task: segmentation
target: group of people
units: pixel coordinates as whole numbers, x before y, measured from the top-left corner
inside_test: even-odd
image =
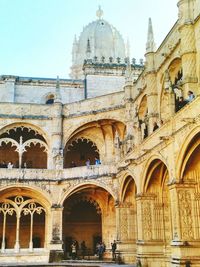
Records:
[[[0,168],[9,168],[7,169],[19,168],[19,163],[14,164],[12,163],[14,162],[10,161],[6,163],[5,161],[2,161],[0,164]],[[22,168],[28,168],[27,164],[28,163],[24,162],[21,167]]]
[[[96,157],[95,156],[94,163],[96,165],[100,165],[101,163],[100,159]],[[91,164],[91,162],[90,158],[88,158],[85,163],[85,164],[88,168]],[[70,168],[72,168],[77,167],[77,163],[76,165],[75,161],[71,161]]]
[[[101,163],[100,158],[99,160],[96,156],[94,161],[95,165],[100,165]],[[86,166],[89,167],[91,165],[91,161],[89,157],[86,162]]]
[[[7,163],[4,161],[3,160],[0,164],[0,168],[5,168],[12,169],[14,166],[12,162],[11,161]]]
[[[99,259],[99,260],[103,260],[103,255],[106,249],[106,246],[104,242],[98,242],[96,245],[96,250],[95,252]],[[78,258],[79,245],[78,242],[76,240],[73,240],[71,246],[71,256],[73,260],[79,259]],[[81,254],[80,255],[82,258],[83,259],[85,258],[87,251],[87,249],[85,241],[83,240],[80,245],[80,250]],[[116,254],[117,244],[115,240],[111,243],[112,259],[114,261],[116,261]]]
[[[176,102],[176,111],[180,110],[182,108],[187,104],[191,102],[195,99],[195,96],[193,92],[189,90],[188,92],[188,96],[187,99],[183,99],[185,98],[182,96],[178,97],[177,101]]]

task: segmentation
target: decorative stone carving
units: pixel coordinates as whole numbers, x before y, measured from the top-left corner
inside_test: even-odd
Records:
[[[179,191],[178,193],[178,197],[180,209],[180,218],[181,226],[182,238],[185,239],[194,239],[194,233],[193,224],[192,213],[191,198],[191,194],[189,190],[185,190],[183,191]]]

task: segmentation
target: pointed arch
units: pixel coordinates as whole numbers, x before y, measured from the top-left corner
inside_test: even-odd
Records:
[[[181,180],[183,177],[184,168],[185,168],[188,158],[189,159],[188,155],[186,155],[188,149],[190,144],[191,144],[192,140],[200,134],[200,126],[195,126],[185,138],[180,146],[180,148],[177,154],[176,161],[176,176],[178,180]],[[193,152],[195,148],[195,144],[193,147]],[[192,150],[188,153],[191,155]]]
[[[141,179],[142,183],[141,181],[141,192],[145,192],[146,186],[145,186],[149,181],[147,177],[149,177],[148,173],[150,165],[151,165],[153,161],[158,160],[160,160],[165,165],[168,170],[169,170],[168,165],[165,158],[160,154],[155,154],[151,156],[146,162],[143,168]]]

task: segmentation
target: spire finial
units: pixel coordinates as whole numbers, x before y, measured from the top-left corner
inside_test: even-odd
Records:
[[[60,83],[59,76],[57,76],[56,85],[56,95],[54,101],[56,103],[61,103],[60,87]]]
[[[90,59],[91,52],[90,39],[88,38],[87,42],[87,46],[86,51],[87,59]]]
[[[59,76],[57,74],[56,87],[56,88],[60,88],[60,83]]]
[[[129,38],[127,38],[126,47],[126,54],[127,58],[130,58],[130,45]]]
[[[100,4],[97,11],[96,12],[96,16],[99,18],[97,19],[101,19],[103,15],[103,9],[102,11]]]
[[[151,18],[149,18],[148,29],[147,41],[146,46],[146,50],[147,54],[149,52],[154,52],[155,50],[155,45],[153,31],[152,23]]]

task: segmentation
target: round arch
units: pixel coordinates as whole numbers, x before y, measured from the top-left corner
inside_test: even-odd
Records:
[[[48,133],[46,133],[38,126],[30,123],[14,122],[16,123],[12,123],[5,126],[0,129],[0,135],[1,135],[6,132],[8,132],[13,129],[22,128],[27,128],[31,130],[35,131],[35,133],[41,135],[45,140],[48,146],[49,146],[50,140],[49,142],[49,138],[47,134]]]
[[[72,134],[68,136],[67,142],[63,143],[63,147],[67,146],[69,142],[73,142],[74,139],[83,138],[90,139],[94,143],[95,143],[99,151],[99,157],[96,158],[101,160],[103,164],[106,162],[114,161],[115,153],[115,143],[116,131],[119,135],[119,139],[122,140],[124,139],[126,126],[122,122],[114,120],[102,119],[104,120],[98,120],[87,123],[81,126],[76,128],[76,129]],[[78,164],[72,159],[71,165],[85,166],[87,158],[89,158],[93,165],[96,156],[94,152],[88,146],[81,150],[79,146],[79,150],[77,147],[76,155]],[[84,157],[81,156],[83,149],[85,153]],[[71,167],[66,164],[65,165],[67,167]],[[92,160],[89,155],[89,154],[91,154]]]
[[[2,238],[2,248],[5,249],[6,248],[11,249],[14,247],[16,252],[19,252],[19,248],[23,248],[28,249],[33,252],[33,248],[46,248],[48,242],[49,244],[50,230],[49,226],[50,224],[50,214],[51,210],[50,200],[42,193],[37,190],[32,188],[28,186],[24,186],[10,185],[11,186],[4,187],[0,189],[1,194],[0,199],[0,211],[3,215],[5,220],[1,221],[0,234]],[[14,211],[17,216],[13,216],[13,212],[10,213],[11,210]]]
[[[39,187],[32,187],[25,185],[9,184],[11,185],[7,185],[1,188],[0,189],[0,198],[3,196],[10,196],[10,194],[16,194],[16,192],[23,195],[28,194],[29,196],[38,200],[40,204],[44,206],[48,215],[50,212],[50,211],[52,204],[50,196],[39,188]]]
[[[68,135],[63,138],[63,145],[67,143],[72,137],[76,135],[76,133],[82,131],[82,127],[86,126],[90,124],[94,123],[98,124],[101,121],[113,121],[117,123],[121,123],[125,126],[126,124],[125,119],[124,117],[124,121],[122,120],[119,121],[119,116],[107,116],[102,114],[102,116],[97,116],[99,117],[94,120],[94,118],[89,118],[91,119],[84,120],[77,125],[73,128],[68,131]]]
[[[103,145],[99,146],[99,142],[96,142],[89,138],[86,138],[86,136],[82,137],[79,137],[71,139],[69,143],[66,144],[64,151],[64,167],[66,168],[80,166],[86,166],[86,161],[89,159],[88,165],[94,165],[95,163],[95,159],[99,159],[100,157],[100,153],[102,156],[103,152],[102,149]],[[100,152],[99,150],[100,147]]]
[[[200,126],[197,126],[193,128],[183,141],[177,154],[176,163],[176,178],[177,176],[179,180],[182,179],[183,174],[185,165],[186,165],[185,156],[187,150],[189,145],[195,137],[196,136],[200,133]]]
[[[37,129],[29,124],[12,124],[8,126],[1,129],[0,140],[1,140],[0,155],[0,159],[3,165],[7,165],[10,163],[11,166],[17,167],[22,168],[20,167],[29,168],[46,168],[47,166],[48,146],[44,135],[42,131]]]
[[[112,191],[107,185],[103,184],[102,183],[97,181],[91,181],[93,182],[86,181],[88,182],[83,182],[70,188],[69,191],[64,192],[61,196],[59,201],[58,202],[59,205],[63,206],[64,201],[73,194],[83,189],[84,188],[90,188],[92,186],[96,186],[103,189],[109,193],[113,198],[116,202],[117,198],[117,193]]]
[[[63,239],[65,246],[66,254],[69,254],[70,248],[74,239],[79,244],[84,240],[88,249],[86,255],[92,255],[96,254],[95,249],[98,243],[102,241],[108,246],[116,236],[116,219],[115,200],[111,194],[104,185],[96,182],[89,182],[85,183],[82,183],[72,188],[61,197],[60,202],[63,207]]]

